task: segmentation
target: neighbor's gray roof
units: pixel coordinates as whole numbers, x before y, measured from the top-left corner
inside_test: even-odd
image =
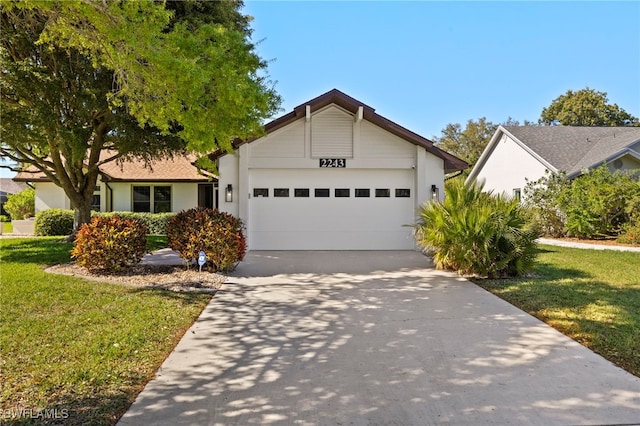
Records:
[[[21,191],[26,188],[26,184],[20,182],[16,182],[11,178],[0,178],[0,191],[9,194],[13,194]]]
[[[558,170],[565,170],[569,176],[578,174],[583,170],[597,165],[614,157],[622,152],[635,143],[640,142],[640,127],[585,127],[563,126],[502,126],[506,131],[528,147]]]

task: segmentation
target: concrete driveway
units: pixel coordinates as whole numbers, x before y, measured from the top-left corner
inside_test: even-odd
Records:
[[[163,365],[119,423],[123,425],[225,425],[280,424],[325,425],[583,425],[640,424],[640,379],[617,367],[520,310],[455,275],[431,269],[427,258],[416,252],[250,252]]]

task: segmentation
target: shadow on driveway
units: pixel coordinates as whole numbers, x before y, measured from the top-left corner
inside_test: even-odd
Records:
[[[338,425],[342,424],[449,425],[530,424],[548,425],[633,423],[640,420],[640,380],[509,304],[456,275],[431,269],[427,258],[416,252],[251,252],[225,284],[119,423],[123,425],[146,424],[250,425],[265,424]]]

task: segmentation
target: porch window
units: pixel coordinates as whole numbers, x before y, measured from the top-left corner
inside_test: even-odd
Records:
[[[99,212],[100,211],[101,203],[101,197],[99,193],[97,194],[93,194],[92,198],[91,209],[93,211]]]
[[[514,188],[513,191],[513,196],[516,200],[521,201],[521,188]]]
[[[133,212],[148,212],[157,213],[170,212],[172,211],[171,200],[171,186],[134,186],[132,190],[133,192]]]
[[[93,211],[100,212],[101,210],[101,200],[100,187],[101,186],[97,185],[94,188],[94,193],[92,197],[91,210]]]

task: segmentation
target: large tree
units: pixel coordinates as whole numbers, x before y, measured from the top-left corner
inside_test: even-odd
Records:
[[[463,129],[461,124],[457,123],[450,123],[443,129],[440,137],[433,138],[438,147],[464,160],[472,165],[476,163],[498,126],[485,118],[485,116],[475,121],[471,119],[467,121],[466,127]]]
[[[606,92],[599,92],[587,87],[584,89],[576,91],[569,90],[564,94],[555,99],[548,107],[543,108],[539,122],[540,124],[549,125],[588,126],[627,126],[640,124],[638,118],[631,115],[621,108],[616,104],[610,104]]]
[[[186,151],[204,154],[217,149],[231,150],[232,140],[256,135],[262,131],[262,121],[276,113],[280,100],[266,76],[266,62],[258,56],[251,41],[250,18],[240,12],[242,1],[216,1],[156,2],[149,0],[114,2],[91,0],[69,0],[62,2],[2,1],[0,5],[2,36],[0,44],[1,95],[0,154],[25,167],[35,168],[65,190],[75,212],[74,230],[89,220],[92,196],[102,163],[133,158],[148,160]]]

